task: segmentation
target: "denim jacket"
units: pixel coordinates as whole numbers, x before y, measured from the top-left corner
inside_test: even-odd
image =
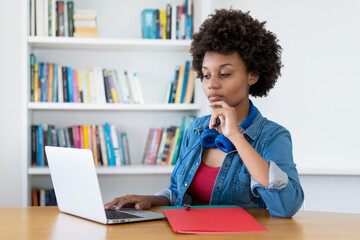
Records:
[[[270,163],[269,176],[269,187],[264,187],[258,183],[252,178],[236,150],[231,151],[226,155],[215,181],[210,201],[210,205],[227,205],[234,204],[246,208],[267,208],[271,215],[287,218],[292,216],[301,208],[304,198],[304,194],[300,183],[296,166],[293,160],[291,136],[288,130],[278,124],[268,120],[258,111],[251,125],[245,130],[243,134],[246,139],[265,160]],[[156,194],[166,196],[173,205],[183,205],[192,203],[191,196],[186,192],[200,164],[202,153],[204,148],[200,143],[200,136],[203,130],[208,129],[209,121],[211,116],[207,115],[192,122],[185,132],[180,151],[179,157],[172,173],[169,188],[161,191]]]

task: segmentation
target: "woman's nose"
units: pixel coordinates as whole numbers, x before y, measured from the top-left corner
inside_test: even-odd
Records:
[[[211,76],[208,82],[208,87],[209,89],[218,88],[219,86],[218,78],[215,76]]]

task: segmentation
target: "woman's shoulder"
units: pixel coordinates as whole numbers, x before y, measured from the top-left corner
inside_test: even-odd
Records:
[[[262,130],[262,133],[270,137],[278,135],[288,135],[289,137],[291,136],[290,132],[287,128],[280,124],[274,121],[264,118]]]

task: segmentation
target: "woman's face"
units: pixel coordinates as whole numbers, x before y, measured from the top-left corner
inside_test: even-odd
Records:
[[[240,107],[244,100],[248,101],[248,97],[250,85],[255,83],[259,78],[250,72],[248,72],[244,62],[236,51],[228,55],[224,55],[216,52],[206,52],[203,60],[202,69],[203,76],[202,83],[202,87],[205,94],[211,103],[218,101],[224,101],[232,107]]]

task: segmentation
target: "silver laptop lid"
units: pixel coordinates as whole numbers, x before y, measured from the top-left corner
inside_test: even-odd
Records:
[[[60,211],[64,212],[95,221],[106,224],[107,222],[97,176],[93,159],[93,156],[91,151],[87,149],[77,149],[45,146],[45,150],[48,162],[52,180],[58,204]]]

